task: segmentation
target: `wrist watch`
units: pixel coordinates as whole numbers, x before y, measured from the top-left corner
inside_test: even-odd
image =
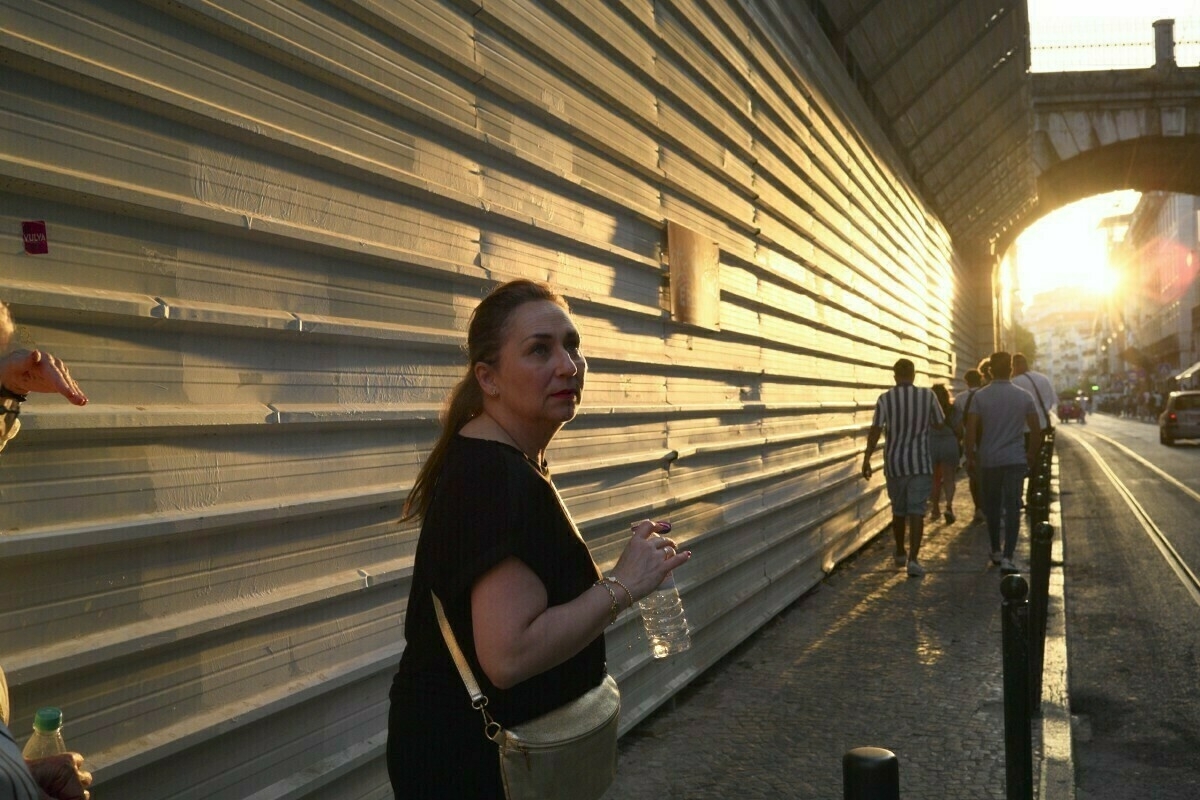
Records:
[[[6,413],[19,414],[20,410],[20,404],[26,400],[26,395],[20,395],[0,385],[0,404]]]

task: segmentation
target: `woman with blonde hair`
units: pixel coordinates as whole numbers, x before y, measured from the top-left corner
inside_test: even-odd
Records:
[[[675,553],[669,523],[642,520],[632,524],[629,542],[607,577],[602,575],[557,493],[544,454],[556,431],[574,417],[582,397],[587,364],[581,352],[581,338],[564,300],[546,285],[521,279],[498,286],[474,310],[468,332],[466,374],[449,395],[440,436],[417,477],[404,512],[422,519],[405,622],[406,646],[391,690],[387,762],[394,793],[400,798],[504,798],[497,745],[488,740],[441,632],[433,600],[435,594],[497,723],[508,728],[547,713],[598,686],[606,677],[604,631],[620,612],[654,591],[670,572],[688,561],[691,552]]]

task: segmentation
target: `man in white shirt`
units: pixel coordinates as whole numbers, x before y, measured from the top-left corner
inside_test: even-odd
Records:
[[[1017,386],[1028,391],[1035,400],[1040,425],[1043,430],[1047,430],[1051,427],[1050,412],[1057,399],[1057,395],[1048,377],[1043,374],[1030,369],[1027,357],[1021,353],[1015,353],[1012,357],[1012,383]]]
[[[1050,417],[1051,409],[1056,407],[1057,395],[1048,377],[1043,374],[1030,369],[1027,357],[1020,352],[1012,355],[1012,384],[1025,390],[1034,398],[1040,426],[1043,434],[1047,434],[1054,428]],[[1024,494],[1026,505],[1032,507],[1033,493],[1035,484],[1034,480],[1027,480]],[[1030,429],[1026,428],[1026,442],[1030,435]],[[1047,442],[1043,437],[1043,447]]]

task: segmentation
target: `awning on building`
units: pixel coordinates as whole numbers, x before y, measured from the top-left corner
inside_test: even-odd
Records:
[[[1176,375],[1172,377],[1181,383],[1191,379],[1194,376],[1200,376],[1200,360],[1180,372]]]

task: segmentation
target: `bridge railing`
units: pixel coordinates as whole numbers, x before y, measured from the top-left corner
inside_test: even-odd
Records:
[[[1074,17],[1059,19],[1030,20],[1031,72],[1052,72],[1151,68],[1160,60],[1162,26],[1155,28],[1142,17]],[[1171,27],[1172,56],[1179,67],[1194,67],[1200,64],[1200,16],[1175,18]]]

